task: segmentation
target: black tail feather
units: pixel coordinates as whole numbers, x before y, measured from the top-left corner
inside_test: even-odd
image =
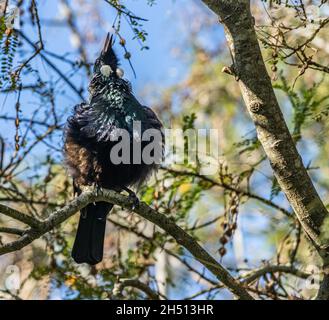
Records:
[[[72,251],[72,256],[76,263],[87,263],[93,266],[101,261],[102,262],[106,222],[106,217],[112,208],[112,204],[105,202],[98,202],[94,204],[89,204],[86,208],[82,209],[77,232]]]

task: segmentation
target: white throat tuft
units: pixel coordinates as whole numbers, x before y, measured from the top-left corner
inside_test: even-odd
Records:
[[[109,77],[110,75],[113,71],[110,65],[103,65],[102,67],[101,65],[100,71],[103,76]]]
[[[124,74],[124,73],[123,69],[119,68],[117,68],[116,71],[116,73],[119,78],[123,78]]]

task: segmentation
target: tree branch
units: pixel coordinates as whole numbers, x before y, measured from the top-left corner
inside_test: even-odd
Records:
[[[125,15],[131,19],[136,20],[144,21],[148,21],[147,19],[137,16],[133,14],[123,6],[121,5],[116,5],[113,1],[105,0],[105,2],[106,2],[110,5],[116,10],[120,13],[124,14]]]
[[[270,200],[253,193],[249,191],[238,188],[235,187],[224,182],[219,181],[211,178],[207,176],[196,173],[191,171],[181,170],[176,170],[171,168],[167,168],[163,167],[162,169],[174,175],[183,176],[191,176],[199,179],[203,181],[207,182],[211,185],[216,186],[223,188],[227,190],[233,191],[240,195],[242,195],[259,201],[266,205],[271,207],[282,212],[282,213],[288,217],[291,217],[292,215],[289,211]]]
[[[160,297],[157,292],[153,291],[152,289],[142,282],[138,280],[130,279],[126,279],[128,280],[122,280],[118,283],[116,284],[114,290],[112,291],[116,291],[119,293],[115,295],[119,295],[122,296],[122,292],[125,287],[132,287],[138,289],[143,292],[152,300],[160,300]]]
[[[0,227],[0,233],[6,233],[11,234],[18,235],[22,236],[23,235],[25,231],[17,228],[10,228],[4,227]]]
[[[80,90],[74,85],[72,81],[69,80],[67,76],[65,76],[61,70],[53,63],[43,54],[40,51],[38,54],[63,80],[83,101],[84,99],[84,98],[82,94],[82,90]],[[21,31],[17,31],[24,40],[32,47],[37,51],[39,49],[25,34]]]
[[[302,271],[295,268],[295,267],[287,265],[268,265],[264,267],[252,272],[251,274],[246,276],[243,280],[243,283],[251,283],[261,277],[267,274],[268,273],[285,273],[294,275],[299,278],[306,279],[312,275],[310,274]]]
[[[133,211],[145,219],[153,223],[165,231],[170,235],[212,273],[216,276],[216,278],[226,286],[233,294],[241,299],[248,300],[253,299],[242,285],[231,276],[229,272],[210,255],[206,250],[201,247],[193,237],[188,234],[171,219],[153,209],[141,201],[138,207]],[[21,238],[16,241],[6,244],[0,247],[0,255],[21,249],[51,230],[58,225],[63,222],[90,203],[104,201],[115,204],[131,211],[133,204],[133,199],[111,190],[87,190],[62,208],[54,212],[47,218],[25,232]]]
[[[240,86],[243,98],[257,131],[258,138],[262,145],[281,188],[289,201],[303,228],[322,258],[324,269],[329,265],[329,250],[328,233],[325,229],[325,220],[329,218],[328,212],[316,191],[293,141],[281,111],[262,57],[254,26],[254,20],[250,10],[250,0],[202,0],[210,9],[219,16],[220,20],[224,25],[226,36],[233,60],[233,69]],[[329,292],[327,292],[327,298],[329,298]]]
[[[2,214],[12,218],[28,225],[31,227],[39,228],[40,222],[34,218],[23,213],[15,209],[8,207],[4,205],[0,204],[0,214]]]

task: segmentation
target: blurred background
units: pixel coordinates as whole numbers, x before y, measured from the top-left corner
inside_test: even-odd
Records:
[[[214,176],[199,176],[200,162],[176,165],[167,161],[159,172],[138,194],[141,199],[175,220],[177,224],[192,235],[235,276],[242,279],[252,270],[269,265],[293,265],[308,273],[314,272],[319,262],[316,255],[307,244],[289,205],[276,182],[243,103],[236,79],[221,70],[232,63],[223,29],[215,15],[198,0],[144,0],[124,1],[78,0],[10,1],[9,5],[19,9],[14,30],[1,21],[0,88],[0,202],[38,217],[44,217],[73,198],[72,186],[62,161],[63,127],[74,106],[88,97],[87,87],[93,64],[102,47],[107,32],[117,33],[115,50],[136,96],[142,103],[153,108],[167,128],[212,128],[220,130],[218,169]],[[132,213],[116,208],[109,217],[103,262],[94,267],[76,265],[70,257],[78,216],[74,216],[52,231],[23,249],[0,257],[0,297],[14,299],[106,299],[115,297],[145,299],[145,293],[130,287],[117,287],[124,279],[138,279],[145,283],[162,298],[181,299],[231,299],[232,295],[199,263],[170,237],[153,225]],[[328,3],[324,1],[252,1],[252,10],[263,55],[284,115],[304,162],[324,203],[328,205],[328,117],[329,113],[328,72],[329,35],[328,30]],[[313,297],[316,288],[307,280],[290,274],[264,274],[253,283],[254,290],[262,299]],[[0,216],[0,226],[18,226],[14,220]],[[0,232],[1,244],[14,240],[17,236]],[[8,290],[8,282],[15,286],[14,290]]]

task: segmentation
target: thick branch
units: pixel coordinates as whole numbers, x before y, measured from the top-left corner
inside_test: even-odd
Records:
[[[114,290],[117,290],[119,293],[119,295],[122,295],[122,292],[124,288],[128,287],[132,287],[137,289],[143,292],[152,300],[160,300],[160,296],[148,286],[139,280],[128,279],[126,280],[121,280],[117,285]]]
[[[239,82],[244,101],[257,130],[258,138],[262,145],[281,188],[287,197],[303,228],[322,257],[325,265],[329,265],[329,245],[324,228],[324,220],[329,218],[327,210],[319,197],[303,164],[287,126],[272,87],[271,81],[264,63],[254,27],[254,19],[250,13],[250,0],[202,0],[206,5],[217,14],[224,26],[227,39],[233,58],[233,69]]]
[[[306,279],[312,275],[310,274],[299,270],[292,266],[280,265],[269,265],[252,272],[250,275],[246,276],[243,280],[244,283],[251,283],[256,280],[265,275],[268,273],[283,273],[295,275],[297,277],[304,279]]]
[[[28,225],[32,227],[34,227],[38,228],[39,226],[39,221],[34,218],[23,213],[15,209],[8,207],[4,205],[0,204],[0,214],[2,214],[12,218]]]
[[[133,210],[142,217],[158,226],[170,235],[181,245],[187,250],[202,264],[211,272],[235,295],[241,299],[253,299],[244,287],[230,275],[230,273],[223,267],[204,249],[198,244],[196,240],[175,224],[173,220],[156,211],[144,203],[140,203],[140,205]],[[26,246],[46,233],[70,217],[90,203],[101,201],[109,202],[130,210],[133,205],[133,200],[128,197],[110,190],[103,190],[101,191],[93,190],[83,192],[80,196],[76,198],[66,206],[54,212],[45,220],[40,223],[36,228],[32,228],[26,231],[22,237],[16,241],[4,245],[0,247],[0,255],[18,250]]]
[[[18,235],[22,236],[23,235],[25,231],[17,228],[10,228],[4,227],[0,227],[0,233],[6,233],[11,234]]]

